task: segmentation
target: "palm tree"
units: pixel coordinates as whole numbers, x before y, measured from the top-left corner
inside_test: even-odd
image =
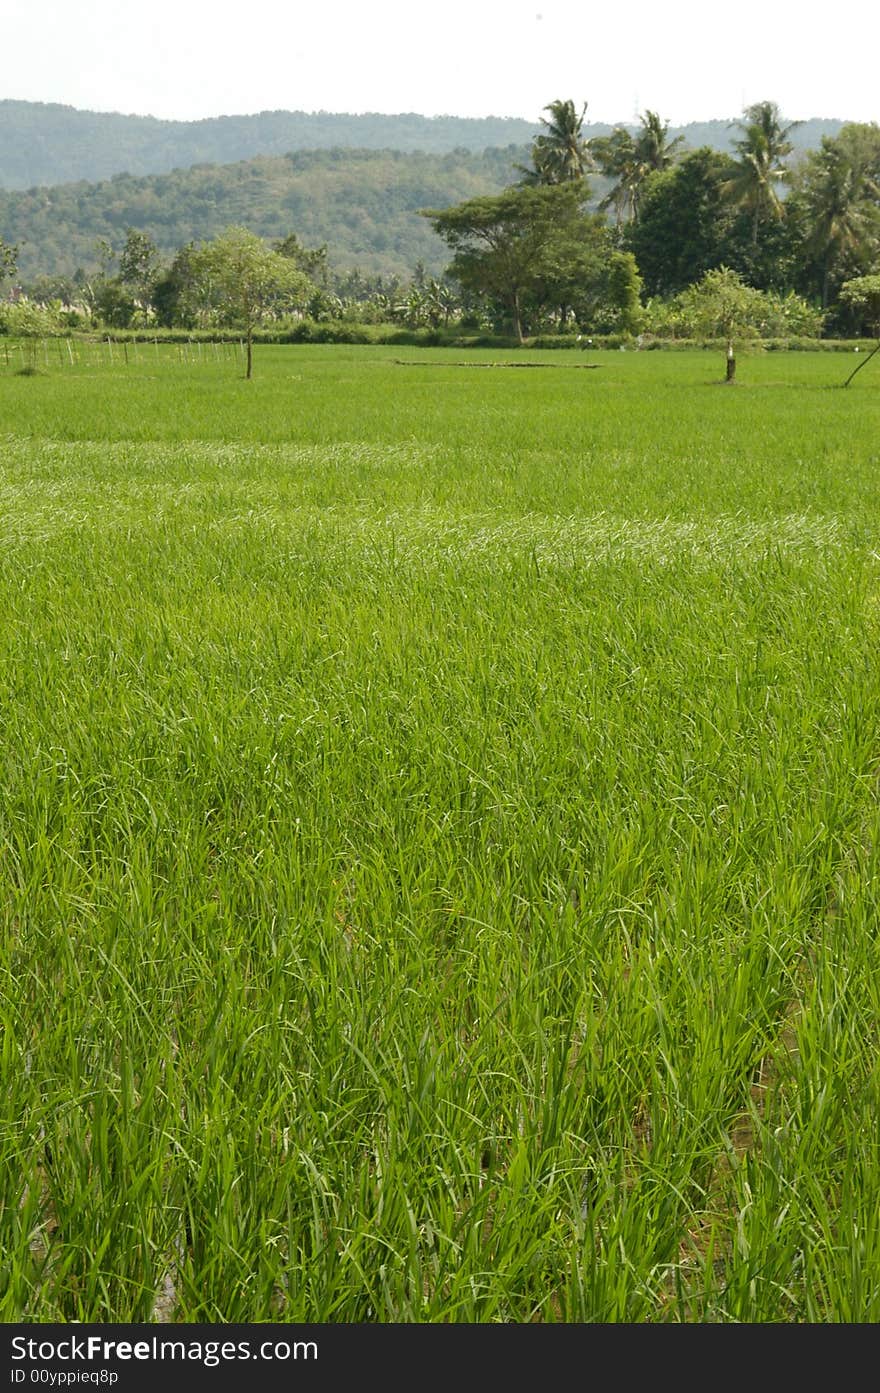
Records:
[[[640,163],[636,144],[630,132],[623,126],[615,128],[610,135],[596,138],[590,142],[591,153],[602,174],[613,181],[612,187],[599,204],[601,211],[614,208],[616,227],[620,228],[622,224],[636,220],[641,179]]]
[[[809,230],[807,248],[820,259],[822,270],[822,307],[828,305],[831,274],[836,263],[848,253],[856,253],[878,232],[876,203],[880,196],[880,180],[874,170],[862,159],[857,142],[825,137],[819,152],[813,156],[805,185],[805,198]]]
[[[665,170],[673,164],[676,158],[677,152],[684,142],[684,137],[680,135],[669,141],[669,122],[662,122],[658,114],[647,109],[640,118],[641,128],[635,140],[637,159],[647,173]]]
[[[543,108],[550,113],[550,119],[540,118],[546,132],[537,136],[532,147],[532,167],[519,167],[525,176],[523,184],[558,184],[582,178],[594,167],[588,143],[583,134],[583,121],[587,108],[585,102],[579,115],[572,100],[555,100]]]
[[[800,122],[784,125],[776,103],[765,101],[748,106],[744,112],[744,120],[734,123],[742,132],[742,137],[733,143],[739,157],[733,176],[722,185],[723,195],[752,214],[752,245],[757,247],[760,222],[767,216],[782,218],[785,209],[776,187],[788,179],[788,170],[784,162],[793,149],[789,134]]]
[[[664,171],[673,164],[684,137],[668,140],[668,123],[662,123],[657,113],[647,110],[640,119],[640,128],[634,136],[626,127],[618,126],[607,137],[597,137],[590,142],[590,151],[602,174],[614,181],[612,188],[599,205],[602,210],[614,207],[617,228],[623,223],[638,221],[639,204],[645,181],[651,173]]]

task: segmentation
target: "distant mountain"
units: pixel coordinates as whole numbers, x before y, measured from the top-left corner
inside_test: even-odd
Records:
[[[131,115],[87,112],[63,105],[8,100],[0,101],[0,188],[21,189],[78,181],[110,179],[116,174],[147,175],[204,163],[226,164],[260,155],[280,155],[297,150],[341,149],[418,151],[440,155],[457,150],[479,151],[490,147],[529,146],[541,124],[513,118],[367,114],[355,115],[323,112],[275,111],[186,122]],[[719,120],[674,128],[694,147],[704,144],[726,150],[733,134],[727,121]],[[842,121],[811,120],[797,127],[792,138],[799,149],[817,147],[823,134],[837,134]],[[587,137],[609,133],[609,124],[585,125]]]
[[[0,191],[0,237],[19,246],[19,275],[25,284],[41,275],[70,276],[79,268],[89,273],[98,263],[96,240],[105,238],[118,253],[130,227],[148,233],[167,256],[189,241],[209,239],[231,223],[241,223],[265,238],[279,240],[294,231],[306,247],[328,243],[331,268],[343,270],[356,266],[373,274],[409,276],[420,259],[430,273],[438,273],[449,261],[448,249],[417,210],[447,205],[501,189],[517,177],[513,166],[527,159],[529,146],[476,152],[459,151],[441,155],[412,152],[340,150],[295,152],[224,165],[205,164],[139,179],[125,173],[97,183],[78,182],[19,191]]]
[[[263,155],[282,155],[295,150],[345,148],[436,153],[530,144],[540,125],[516,118],[464,118],[449,116],[315,113],[276,111],[243,116],[225,116],[190,122],[163,120],[142,116],[86,112],[67,106],[7,100],[0,102],[0,187],[18,189],[83,180],[96,181],[121,173],[136,175],[167,172],[201,163],[229,163]]]

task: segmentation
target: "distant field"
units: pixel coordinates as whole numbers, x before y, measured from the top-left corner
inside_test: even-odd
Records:
[[[870,365],[844,393],[844,355],[741,356],[737,389],[717,387],[724,363],[717,354],[517,354],[542,371],[503,369],[504,354],[409,350],[258,346],[252,384],[233,355],[92,347],[74,364],[54,347],[43,376],[20,378],[0,354],[0,888],[3,1089],[0,1093],[0,1319],[119,1321],[877,1321],[880,1317],[878,756],[880,745],[880,372]]]

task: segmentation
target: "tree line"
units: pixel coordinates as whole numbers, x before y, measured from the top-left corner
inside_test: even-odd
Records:
[[[769,100],[748,106],[734,128],[730,154],[705,147],[689,151],[656,112],[647,110],[635,129],[619,126],[597,137],[584,134],[585,107],[560,99],[549,104],[527,160],[511,170],[518,177],[497,193],[479,195],[450,206],[419,210],[452,254],[444,276],[429,275],[421,263],[407,280],[332,269],[326,245],[308,248],[292,232],[269,243],[240,227],[228,229],[206,243],[188,242],[168,261],[148,234],[130,227],[118,255],[106,239],[98,246],[99,267],[78,281],[33,287],[32,298],[78,305],[73,310],[114,328],[145,324],[190,327],[236,322],[249,332],[262,318],[294,315],[323,320],[393,321],[415,328],[461,326],[515,334],[652,334],[681,337],[714,331],[721,336],[868,335],[878,332],[878,309],[872,286],[880,270],[880,126],[851,123],[794,162],[794,127]],[[237,295],[222,269],[237,264],[261,267],[259,294]],[[15,247],[0,241],[0,281],[14,279]]]

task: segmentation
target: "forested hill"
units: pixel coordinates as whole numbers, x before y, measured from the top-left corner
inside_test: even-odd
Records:
[[[82,182],[25,191],[0,192],[0,238],[19,247],[18,271],[25,284],[40,275],[65,276],[97,266],[97,239],[106,239],[117,253],[130,227],[149,234],[166,255],[188,242],[210,239],[231,223],[241,223],[263,237],[279,240],[294,231],[305,246],[328,245],[331,265],[340,271],[356,266],[367,272],[408,277],[420,259],[431,273],[438,273],[449,260],[448,249],[417,211],[426,207],[443,207],[480,194],[497,192],[516,177],[514,164],[528,160],[527,146],[443,155],[347,150],[300,152],[225,165],[207,165],[139,178],[124,174],[95,184]]]
[[[191,122],[162,120],[150,117],[81,111],[68,106],[7,100],[0,102],[0,187],[26,189],[34,186],[82,180],[97,181],[123,172],[135,175],[166,172],[200,163],[230,163],[262,155],[282,155],[294,150],[344,148],[442,153],[529,144],[539,129],[538,122],[510,118],[364,114],[360,115],[274,111],[252,115],[224,116]]]
[[[530,144],[541,125],[515,118],[364,114],[356,115],[323,112],[275,111],[249,115],[225,116],[190,122],[162,120],[151,117],[82,111],[63,105],[7,100],[0,102],[0,188],[19,189],[84,180],[103,180],[123,172],[133,175],[161,173],[205,162],[225,164],[261,155],[281,155],[295,150],[345,148],[443,153]],[[683,134],[691,148],[706,144],[725,150],[733,137],[728,119],[676,127],[671,134]],[[810,120],[799,125],[792,134],[797,149],[816,148],[823,134],[837,134],[842,121]],[[585,124],[584,135],[587,139],[610,132],[609,125]]]

